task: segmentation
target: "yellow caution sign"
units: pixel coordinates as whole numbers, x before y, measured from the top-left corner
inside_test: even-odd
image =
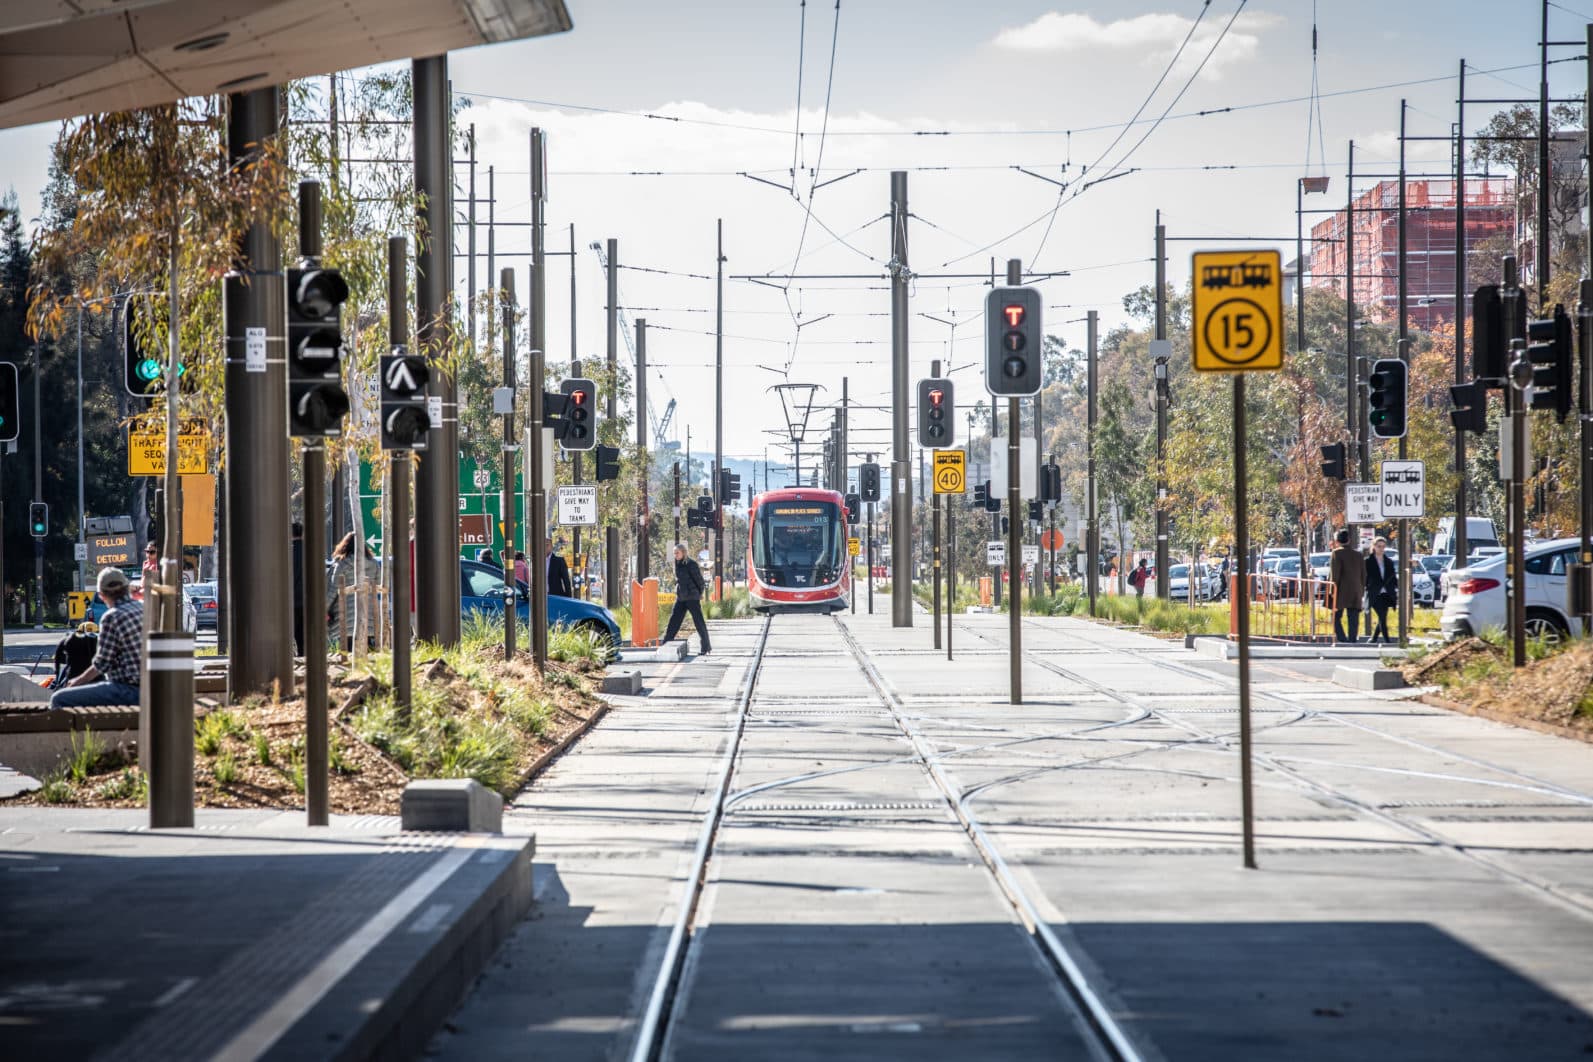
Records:
[[[855,557],[861,555],[861,540],[857,537],[850,537],[848,540],[848,552],[850,556]]]
[[[164,428],[145,421],[138,429],[130,428],[128,438],[128,475],[133,476],[163,476],[166,470],[166,438]],[[204,420],[184,421],[179,427],[177,471],[179,475],[203,475],[209,472],[207,459],[208,435]]]
[[[1193,302],[1192,358],[1195,371],[1224,373],[1281,370],[1283,363],[1283,309],[1281,253],[1275,250],[1194,253],[1192,264]]]
[[[933,492],[938,495],[951,494],[962,494],[966,492],[965,454],[964,450],[934,450],[933,455]]]

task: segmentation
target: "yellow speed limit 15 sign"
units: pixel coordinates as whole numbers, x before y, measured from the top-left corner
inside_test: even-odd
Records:
[[[1224,373],[1280,370],[1283,364],[1283,307],[1281,254],[1275,250],[1249,251],[1195,252],[1192,263],[1193,304],[1192,357],[1195,371]]]
[[[850,556],[855,557],[860,555],[862,551],[860,538],[854,537],[848,538],[848,552]]]
[[[961,450],[933,450],[933,489],[935,494],[962,494],[966,492],[965,475],[965,452]]]

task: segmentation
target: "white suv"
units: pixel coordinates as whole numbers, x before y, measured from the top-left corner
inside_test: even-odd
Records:
[[[1505,584],[1505,556],[1501,553],[1447,573],[1449,590],[1439,625],[1446,640],[1476,635],[1489,628],[1505,629],[1507,622]],[[1529,637],[1545,636],[1553,640],[1567,635],[1574,627],[1567,610],[1567,570],[1577,557],[1579,540],[1571,538],[1538,543],[1527,549],[1525,556],[1526,588],[1526,632]]]

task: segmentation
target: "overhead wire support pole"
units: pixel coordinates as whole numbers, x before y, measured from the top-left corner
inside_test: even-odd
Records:
[[[1549,227],[1551,167],[1550,146],[1550,122],[1548,76],[1548,24],[1550,0],[1541,0],[1539,120],[1538,134],[1537,243],[1537,268],[1538,314],[1542,317],[1550,316],[1549,289],[1551,262],[1551,239]]]
[[[908,452],[909,376],[909,274],[907,223],[908,208],[906,171],[891,171],[892,255],[890,265],[892,328],[892,419],[893,435],[891,481],[891,565],[892,627],[909,627],[913,625],[912,604],[912,518],[913,496]]]
[[[942,638],[940,621],[942,610],[942,579],[943,569],[941,531],[942,496],[938,489],[931,487],[931,492],[932,606],[933,649],[942,648]],[[938,379],[941,375],[942,363],[940,359],[933,359],[930,376]]]
[[[1465,210],[1466,202],[1465,179],[1465,85],[1466,63],[1463,58],[1459,63],[1458,80],[1457,123],[1455,129],[1455,163],[1454,186],[1456,190],[1455,217],[1455,315],[1453,369],[1455,384],[1460,385],[1467,382],[1465,326],[1467,289],[1468,255]],[[1465,430],[1457,427],[1454,432],[1454,470],[1456,474],[1454,531],[1451,547],[1457,566],[1464,565],[1469,554],[1468,527],[1467,451]]]
[[[515,511],[517,500],[515,486],[515,423],[512,403],[502,417],[503,437],[501,459],[500,509],[503,531],[502,569],[505,575],[504,627],[504,660],[512,660],[516,652],[516,628],[517,598],[515,552]],[[503,386],[512,397],[516,388],[514,319],[515,303],[514,276],[512,268],[503,268],[499,284],[502,294],[503,337],[502,368]]]
[[[569,328],[570,332],[570,374],[572,378],[581,376],[581,365],[578,352],[577,329],[577,275],[574,225],[569,223],[569,244],[570,272],[569,276],[570,304]],[[581,525],[575,525],[572,529],[572,553],[581,575],[581,587],[578,597],[587,599],[590,567],[585,563]],[[571,454],[571,482],[575,485],[583,484],[583,470],[582,451],[578,450]]]
[[[1167,511],[1166,448],[1168,430],[1169,370],[1166,293],[1166,232],[1157,209],[1155,229],[1155,359],[1154,369],[1156,404],[1156,453],[1155,498],[1157,597],[1163,600],[1170,600],[1169,557],[1169,515]],[[1193,583],[1194,575],[1191,567],[1189,579]]]
[[[635,579],[639,584],[650,577],[650,562],[649,540],[650,536],[649,491],[650,472],[647,445],[647,372],[646,349],[647,323],[645,318],[636,318],[635,323],[636,437],[640,503],[637,521]],[[688,467],[691,459],[688,445]]]
[[[1008,397],[1007,451],[1008,509],[1010,514],[1006,546],[1009,589],[1009,703],[1022,704],[1022,557],[1021,534],[1025,516],[1022,499],[1020,425],[1020,397]],[[1007,284],[1013,288],[1022,284],[1021,260],[1008,259]]]
[[[606,362],[608,381],[606,400],[606,419],[611,425],[617,421],[618,366],[617,357],[618,336],[617,239],[609,238],[606,243]],[[614,516],[611,512],[605,531],[605,605],[612,610],[620,605],[620,532]],[[616,437],[613,441],[614,445],[622,445],[623,439]]]
[[[1098,404],[1098,353],[1097,349],[1098,313],[1094,309],[1087,311],[1087,439],[1086,540],[1086,589],[1090,614],[1093,619],[1097,614],[1098,574],[1099,570],[1099,530],[1098,521],[1095,444]]]
[[[721,483],[723,476],[723,323],[724,303],[723,286],[725,257],[723,253],[723,218],[716,222],[716,301],[715,334],[715,372],[714,467],[713,490],[716,495],[721,494]],[[714,569],[715,600],[720,599],[723,592],[725,523],[724,518],[725,499],[719,497],[715,507],[716,519]]]
[[[1584,637],[1593,634],[1593,240],[1584,240],[1587,255],[1579,288],[1577,344],[1579,365],[1580,472],[1579,485],[1580,526],[1579,531],[1579,569],[1572,575],[1578,584],[1572,598],[1579,604],[1578,613]],[[1584,109],[1585,136],[1593,137],[1593,107]],[[1587,65],[1588,100],[1593,100],[1593,59]],[[1593,23],[1586,26],[1588,54],[1593,57]]]
[[[1408,309],[1408,229],[1407,182],[1405,178],[1407,101],[1402,98],[1400,112],[1399,178],[1397,212],[1397,293],[1396,300],[1398,357],[1407,364],[1407,379],[1409,378],[1410,344]],[[1397,611],[1399,640],[1402,647],[1408,646],[1412,585],[1412,573],[1410,567],[1410,520],[1402,517],[1398,521],[1398,556]],[[1398,454],[1401,461],[1408,459],[1408,433],[1402,433],[1398,442]],[[1457,314],[1457,329],[1460,322]]]
[[[1503,258],[1503,282],[1500,290],[1502,314],[1509,337],[1510,357],[1504,391],[1506,423],[1510,445],[1507,499],[1509,525],[1506,576],[1509,633],[1511,641],[1513,667],[1524,667],[1526,662],[1524,569],[1525,487],[1527,432],[1526,398],[1520,382],[1531,383],[1531,365],[1526,361],[1525,338],[1517,332],[1520,312],[1517,307],[1524,294],[1520,289],[1517,262],[1513,255]]]
[[[547,660],[547,571],[547,494],[553,485],[544,479],[544,466],[550,463],[543,452],[548,445],[544,428],[545,355],[547,306],[545,282],[544,233],[546,190],[546,133],[535,127],[530,132],[532,251],[530,285],[529,356],[530,444],[530,482],[525,485],[530,493],[528,540],[531,578],[530,582],[529,623],[533,658],[538,671],[545,671]],[[505,572],[512,584],[512,565]],[[506,602],[506,608],[514,608],[513,600]]]

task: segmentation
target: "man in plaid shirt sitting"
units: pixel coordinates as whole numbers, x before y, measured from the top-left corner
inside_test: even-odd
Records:
[[[50,708],[111,705],[136,705],[140,703],[141,661],[144,623],[142,605],[131,597],[129,579],[120,569],[106,568],[100,572],[97,585],[99,596],[109,609],[101,619],[97,652],[90,667],[51,695]]]

